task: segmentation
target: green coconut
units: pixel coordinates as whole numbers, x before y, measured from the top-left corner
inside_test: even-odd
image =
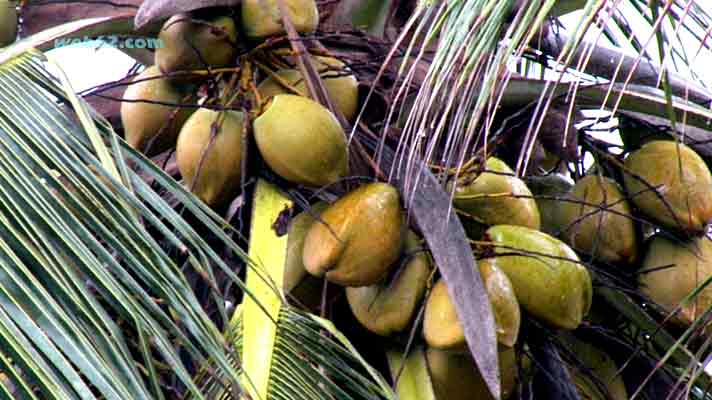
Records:
[[[507,276],[511,282],[520,306],[534,316],[556,327],[564,329],[576,329],[590,309],[592,298],[592,281],[587,269],[580,264],[578,256],[569,246],[548,234],[525,227],[509,225],[498,225],[487,230],[486,239],[492,244],[485,249],[493,255],[478,261],[480,265],[492,265],[500,268]]]
[[[188,14],[179,14],[169,18],[163,26],[159,35],[162,45],[155,51],[155,63],[163,73],[173,73],[178,71],[203,70],[209,68],[217,68],[229,66],[234,62],[237,54],[235,44],[237,40],[237,28],[232,17],[222,16],[208,20],[200,20]]]
[[[684,242],[677,241],[658,234],[650,240],[642,265],[642,270],[638,277],[642,292],[657,304],[669,312],[674,311],[678,306],[682,305],[681,311],[675,315],[674,320],[680,323],[689,324],[702,315],[708,307],[712,306],[712,286],[708,286],[699,292],[696,297],[685,304],[681,304],[695,289],[706,281],[712,274],[712,243],[709,238],[703,236]]]
[[[592,345],[577,339],[571,335],[561,335],[564,341],[575,356],[577,363],[568,366],[574,384],[582,400],[625,400],[629,399],[623,379],[618,373],[618,368],[609,355]]]
[[[425,353],[428,368],[436,400],[488,400],[493,398],[490,394],[486,384],[473,359],[469,353],[455,352],[430,348]],[[511,348],[500,348],[499,355],[499,367],[501,374],[501,400],[509,399],[516,389],[516,384],[518,377],[518,369],[515,350]]]
[[[317,217],[328,207],[328,203],[320,202],[314,205],[307,211],[303,211],[293,218],[290,222],[288,230],[288,241],[287,248],[286,265],[284,277],[284,288],[287,293],[299,285],[306,277],[310,276],[305,269],[303,262],[303,251],[305,238],[307,233],[311,227],[316,221],[315,217]]]
[[[347,300],[354,315],[360,323],[370,331],[382,336],[386,336],[403,331],[409,326],[424,295],[429,278],[432,272],[432,265],[429,255],[422,250],[422,245],[414,232],[410,231],[406,236],[404,250],[407,261],[394,273],[392,278],[373,285],[361,287],[346,287]]]
[[[553,173],[543,176],[531,176],[525,178],[528,186],[536,199],[537,206],[540,214],[541,224],[540,230],[554,236],[558,236],[563,230],[566,225],[562,220],[560,209],[564,201],[558,199],[563,199],[574,186],[570,178],[558,173]]]
[[[127,143],[136,150],[152,155],[158,154],[175,146],[178,136],[183,125],[192,113],[193,109],[177,107],[183,102],[184,94],[170,83],[168,79],[162,78],[162,74],[156,66],[148,68],[138,75],[128,86],[123,96],[124,101],[121,105],[121,118]]]
[[[0,48],[11,44],[16,40],[18,25],[18,18],[15,1],[0,0]]]
[[[630,154],[625,161],[624,182],[630,198],[641,211],[659,223],[670,228],[693,233],[702,233],[712,217],[712,176],[703,159],[689,147],[681,143],[659,140],[649,142]]]
[[[456,208],[481,224],[489,226],[503,224],[519,225],[535,229],[540,229],[540,214],[536,203],[530,190],[522,180],[515,176],[513,170],[498,158],[490,157],[485,164],[485,171],[476,176],[470,174],[459,177],[455,185],[453,202]]]
[[[319,216],[328,206],[328,203],[320,202],[313,205],[309,211],[302,212],[293,218],[290,222],[288,230],[288,235],[287,252],[284,279],[284,291],[300,304],[310,309],[316,309],[320,306],[321,300],[321,289],[323,285],[322,280],[312,276],[306,270],[303,263],[303,255],[304,243],[307,233],[311,227],[316,221],[315,216]]]
[[[324,186],[334,183],[347,174],[348,168],[348,152],[345,133],[334,115],[319,103],[304,97],[286,94],[282,94],[274,97],[263,113],[255,119],[253,126],[255,140],[262,157],[270,168],[283,178],[294,183],[310,186]]]
[[[331,100],[335,108],[339,110],[348,121],[354,121],[358,109],[358,82],[355,77],[342,62],[334,58],[326,57],[314,57],[313,60]],[[296,89],[300,94],[308,95],[306,84],[300,71],[295,69],[282,69],[274,73],[277,78],[271,76],[261,82],[257,89],[260,95],[264,99],[280,94],[290,93],[289,89],[282,84],[280,80]]]
[[[578,181],[568,197],[571,201],[562,202],[559,208],[564,228],[562,235],[565,241],[575,249],[591,255],[602,261],[612,263],[631,263],[635,261],[637,254],[637,237],[635,224],[632,218],[631,209],[622,191],[616,182],[609,178],[593,175],[589,175]]]
[[[242,163],[244,123],[244,117],[242,112],[234,111],[216,111],[208,109],[199,109],[187,120],[182,129],[176,145],[176,161],[186,186],[190,190],[204,202],[211,206],[219,206],[235,197],[240,188]]]
[[[456,312],[455,306],[450,297],[444,281],[440,280],[434,285],[427,300],[423,323],[423,335],[427,344],[433,348],[447,350],[461,350],[467,348],[464,331]],[[516,342],[519,331],[521,319],[519,304],[511,283],[505,274],[498,268],[490,264],[479,263],[479,269],[493,309],[497,333],[498,343],[511,348]]]
[[[366,286],[374,284],[384,279],[397,259],[401,251],[407,227],[400,206],[400,197],[396,188],[384,183],[370,183],[362,186],[344,196],[328,207],[321,215],[322,221],[311,226],[304,241],[303,258],[304,266],[309,273],[318,277],[324,276],[331,282],[344,286]]]
[[[277,0],[243,0],[241,9],[242,21],[242,27],[247,37],[254,39],[260,39],[275,35],[280,35],[286,33],[282,20],[280,9]],[[290,20],[297,32],[304,34],[314,32],[318,26],[319,20],[319,13],[315,0],[283,0]]]

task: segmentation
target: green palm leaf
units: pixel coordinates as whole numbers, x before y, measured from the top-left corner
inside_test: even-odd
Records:
[[[8,375],[16,396],[47,399],[100,398],[125,399],[160,398],[155,368],[171,369],[179,382],[198,398],[203,398],[187,365],[199,365],[209,358],[215,360],[220,370],[235,383],[239,380],[238,370],[229,364],[221,329],[207,316],[184,275],[184,271],[195,271],[214,287],[212,266],[220,269],[240,285],[233,271],[196,231],[196,227],[213,233],[240,257],[247,257],[227,236],[225,223],[146,159],[117,140],[106,121],[85,107],[84,103],[46,71],[43,56],[33,52],[0,64],[0,222],[3,226],[0,241],[0,364],[4,371],[19,371]],[[199,221],[192,227],[135,173],[125,166],[124,156],[174,195]],[[132,353],[137,341],[143,342],[143,360],[138,362]],[[159,231],[167,243],[157,243],[148,230]],[[216,304],[222,308],[224,303],[215,292]],[[131,186],[124,186],[115,178],[121,178]]]
[[[270,282],[263,262],[253,263],[231,238],[237,232],[159,168],[116,137],[110,125],[75,94],[60,69],[55,77],[46,70],[51,61],[32,49],[65,36],[124,28],[124,20],[94,19],[62,25],[26,39],[0,53],[0,225],[0,359],[0,398],[79,399],[163,399],[170,388],[191,398],[239,397],[245,385],[250,393],[260,375],[268,377],[268,390],[263,398],[393,398],[392,391],[378,373],[363,360],[340,332],[328,321],[291,309],[273,295],[279,292],[273,282],[262,288],[256,282]],[[273,330],[272,364],[259,365],[260,355],[254,358],[257,367],[246,371],[240,363],[244,326],[252,327],[253,337]],[[256,291],[245,287],[234,271],[204,238],[206,232],[244,261]],[[245,302],[231,319],[214,275],[219,272],[245,291]],[[186,272],[201,278],[211,290],[211,300],[219,315],[210,318],[186,277]],[[157,192],[165,192],[179,204],[170,206]],[[227,337],[222,329],[232,318]]]

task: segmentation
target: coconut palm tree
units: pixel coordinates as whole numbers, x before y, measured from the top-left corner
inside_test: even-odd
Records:
[[[168,16],[215,7],[237,10],[242,1],[146,2],[51,4],[31,1],[19,4],[22,39],[0,51],[0,219],[0,398],[55,399],[273,398],[278,399],[437,399],[445,392],[420,337],[423,304],[407,331],[388,339],[377,339],[344,314],[344,298],[325,285],[319,311],[298,306],[283,287],[289,209],[308,209],[314,198],[332,201],[365,180],[388,181],[398,188],[411,225],[423,238],[452,299],[472,359],[466,362],[486,394],[498,399],[514,393],[522,398],[618,398],[608,383],[620,379],[629,398],[707,398],[709,380],[704,368],[709,352],[705,327],[710,305],[703,302],[708,276],[702,273],[678,308],[660,304],[639,282],[639,277],[669,267],[645,259],[643,241],[654,233],[682,245],[695,233],[645,212],[624,180],[634,172],[625,157],[655,137],[688,146],[709,163],[710,78],[702,62],[709,57],[710,8],[703,1],[579,0],[321,1],[319,29],[314,34],[299,34],[287,12],[279,13],[285,33],[266,41],[237,43],[239,61],[226,68],[199,72],[212,78],[201,90],[204,97],[230,99],[213,108],[259,113],[249,105],[261,102],[245,95],[257,76],[271,76],[288,62],[302,74],[302,91],[332,110],[348,137],[352,177],[318,191],[288,183],[247,155],[245,176],[231,208],[211,209],[180,183],[169,153],[149,159],[122,140],[118,106],[128,81],[110,82],[78,96],[57,64],[44,54],[58,39],[121,35],[155,37]],[[564,210],[569,203],[587,211],[553,232],[573,247],[594,281],[593,310],[570,336],[525,312],[514,365],[503,366],[499,360],[495,316],[476,263],[484,239],[472,237],[471,217],[453,205],[453,179],[479,169],[490,155],[500,156],[530,187],[560,171],[579,182],[588,174],[619,182],[633,211],[612,211],[613,204],[557,192],[533,191],[543,216],[544,201]],[[352,121],[341,115],[311,54],[335,56],[344,62],[361,83],[359,115]],[[607,237],[601,232],[602,216],[616,212],[633,221],[637,257],[631,265],[602,259],[597,252]],[[592,248],[577,247],[569,232],[584,219],[596,219]],[[634,175],[670,209],[664,190],[640,176],[657,166],[651,163]],[[142,64],[151,65],[154,55],[146,49],[121,49]],[[602,350],[610,361],[606,375],[588,360]],[[705,306],[680,324],[676,316],[690,304]],[[516,368],[519,376],[509,388],[499,374]],[[205,103],[185,102],[181,108],[207,107]],[[283,12],[288,0],[279,0],[272,2]],[[665,155],[684,164],[680,152]],[[510,192],[489,195],[515,198]]]

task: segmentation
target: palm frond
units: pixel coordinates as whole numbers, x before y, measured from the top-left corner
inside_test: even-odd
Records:
[[[404,74],[395,100],[399,104],[390,111],[392,116],[399,110],[401,100],[410,94],[416,96],[399,144],[397,165],[412,168],[416,165],[415,160],[434,162],[447,168],[462,164],[464,157],[475,145],[486,141],[486,130],[482,128],[490,123],[499,98],[508,80],[507,65],[517,58],[539,29],[554,1],[545,1],[541,7],[522,7],[514,11],[515,1],[483,1],[421,2],[421,9],[412,17],[411,28],[401,37],[413,36],[408,51],[414,61],[407,59],[403,64]],[[428,73],[422,82],[413,83],[414,69],[426,49],[434,50]],[[419,87],[416,94],[411,94],[409,87],[414,84]]]
[[[0,185],[0,219],[4,228],[0,238],[0,268],[2,275],[0,317],[3,371],[15,369],[20,372],[9,377],[13,386],[25,396],[50,399],[95,398],[159,398],[157,375],[145,371],[169,370],[184,389],[203,399],[190,370],[212,358],[231,381],[239,383],[239,372],[228,362],[221,328],[206,313],[185,276],[185,271],[195,271],[212,288],[215,267],[240,284],[231,266],[227,265],[195,229],[211,232],[239,257],[248,258],[224,231],[230,227],[152,163],[117,139],[108,123],[78,100],[70,89],[47,72],[42,54],[31,52],[0,64]],[[170,191],[197,220],[190,224],[124,163],[124,157],[150,175],[161,188]],[[223,296],[214,289],[213,296],[217,308],[224,308]],[[158,244],[149,231],[159,230],[167,241]],[[142,341],[143,362],[137,362],[134,353]],[[129,186],[123,186],[116,171]]]

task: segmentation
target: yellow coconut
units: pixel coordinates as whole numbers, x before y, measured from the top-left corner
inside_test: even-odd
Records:
[[[208,109],[200,109],[191,116],[182,128],[176,147],[176,156],[177,164],[186,186],[190,190],[204,202],[211,206],[218,206],[233,198],[238,193],[241,180],[241,169],[243,146],[244,118],[242,112],[232,111],[225,111],[221,112]]]
[[[127,143],[136,150],[146,152],[150,155],[158,154],[175,146],[180,129],[193,111],[192,109],[179,107],[185,96],[166,79],[161,77],[162,73],[155,66],[146,69],[133,80],[126,89],[121,106],[121,118]]]
[[[563,237],[574,249],[590,254],[601,261],[613,263],[631,263],[635,261],[637,254],[637,239],[636,228],[631,213],[631,208],[617,183],[611,179],[594,175],[589,175],[578,181],[568,197],[571,201],[562,202],[559,208],[564,226]]]
[[[592,300],[592,285],[591,278],[586,268],[580,264],[578,256],[568,245],[544,233],[520,226],[498,225],[487,230],[486,237],[491,243],[491,247],[487,249],[493,256],[480,260],[479,265],[492,265],[498,267],[508,276],[520,305],[532,315],[558,328],[571,329],[577,328],[590,308]]]
[[[454,352],[430,348],[426,352],[426,359],[436,400],[489,400],[494,398],[489,394],[487,386],[478,369],[472,357],[469,353]],[[511,397],[515,390],[518,377],[518,368],[514,348],[505,348],[499,350],[499,364],[501,375],[501,399],[505,400]]]
[[[630,154],[625,161],[624,182],[630,198],[647,216],[670,228],[693,233],[701,233],[712,218],[712,176],[703,159],[689,147],[680,143],[659,140],[649,142]]]
[[[463,328],[456,313],[455,306],[450,297],[444,281],[440,280],[434,286],[427,300],[423,324],[423,333],[426,343],[431,347],[438,349],[461,350],[466,348],[466,342]],[[513,287],[506,275],[496,267],[485,263],[479,263],[479,269],[492,306],[495,319],[498,341],[502,345],[512,347],[516,342],[518,335],[521,321],[520,310]]]
[[[351,121],[355,119],[358,108],[358,82],[350,70],[340,61],[334,58],[326,57],[314,57],[313,60],[333,104],[344,116],[347,120]],[[276,78],[271,76],[261,82],[257,89],[264,100],[278,94],[291,93],[289,89],[282,84],[280,80],[297,90],[300,94],[308,95],[306,84],[300,71],[293,69],[283,69],[275,72]]]
[[[407,261],[394,273],[392,278],[373,285],[361,287],[346,287],[347,300],[354,315],[360,323],[370,331],[382,336],[387,336],[404,330],[408,327],[425,292],[428,280],[432,272],[432,268],[429,255],[422,250],[422,246],[417,236],[410,230],[406,237],[404,250]]]
[[[538,208],[530,190],[522,180],[515,176],[513,170],[498,158],[490,157],[485,164],[485,171],[476,176],[469,174],[458,178],[455,187],[453,200],[455,207],[485,225],[493,225],[504,224],[519,225],[535,229],[540,229],[540,216]]]
[[[241,9],[242,13],[242,27],[247,37],[254,39],[260,39],[270,36],[283,34],[287,32],[283,26],[281,13],[277,0],[243,0]],[[310,33],[315,31],[319,22],[319,14],[315,0],[284,0],[288,14],[289,19],[299,33]]]
[[[709,238],[702,236],[686,242],[669,239],[659,234],[651,239],[643,261],[642,270],[638,276],[641,289],[645,295],[669,312],[675,310],[688,295],[712,275],[712,243]],[[708,307],[712,306],[712,286],[708,286],[688,303],[682,305],[682,309],[676,316],[675,321],[689,324],[702,315]]]
[[[18,18],[15,1],[0,0],[0,47],[3,47],[13,43],[17,36]]]
[[[235,45],[237,38],[237,30],[233,17],[223,16],[209,20],[200,20],[193,17],[189,14],[178,14],[167,20],[159,35],[162,45],[156,49],[155,58],[156,65],[164,73],[212,68],[227,67],[235,61],[237,51]]]
[[[400,199],[397,189],[385,183],[372,183],[360,187],[344,196],[327,208],[321,215],[322,221],[312,225],[304,241],[303,260],[306,271],[316,276],[324,276],[331,282],[345,286],[365,286],[374,284],[385,278],[401,251],[406,227],[400,206]]]
[[[286,94],[282,94],[274,97],[264,113],[255,119],[253,126],[255,141],[262,156],[271,169],[285,179],[294,183],[312,186],[324,186],[334,183],[347,174],[348,166],[348,152],[345,133],[334,115],[318,103],[308,98]]]

